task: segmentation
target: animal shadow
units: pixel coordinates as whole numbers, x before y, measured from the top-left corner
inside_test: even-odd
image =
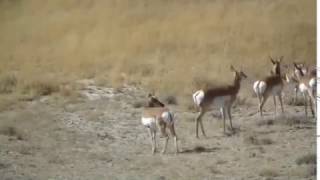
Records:
[[[220,148],[216,147],[207,148],[202,146],[197,146],[191,149],[186,149],[181,151],[180,153],[184,154],[183,153],[189,154],[187,153],[209,153],[214,152],[220,150]]]

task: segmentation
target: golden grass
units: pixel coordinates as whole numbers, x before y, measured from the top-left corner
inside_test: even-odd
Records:
[[[283,56],[286,63],[294,61],[304,61],[310,64],[315,64],[316,50],[316,0],[274,0],[270,1],[260,0],[229,1],[217,0],[184,1],[180,0],[165,1],[159,0],[152,1],[146,0],[118,0],[96,1],[57,0],[53,1],[45,0],[16,1],[2,0],[0,4],[0,75],[8,73],[17,72],[18,83],[28,81],[39,82],[38,77],[54,76],[46,81],[49,85],[53,79],[54,84],[84,78],[93,78],[102,79],[115,86],[120,86],[124,83],[130,83],[143,86],[152,91],[169,94],[182,95],[190,95],[194,90],[207,84],[231,83],[232,75],[229,71],[229,65],[233,64],[238,68],[242,67],[252,80],[269,73],[271,67],[267,56]],[[46,94],[47,90],[40,90],[40,94]],[[44,89],[48,89],[46,84]]]

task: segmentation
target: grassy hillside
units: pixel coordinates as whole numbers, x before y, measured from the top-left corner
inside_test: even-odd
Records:
[[[29,92],[38,87],[51,90],[63,83],[68,83],[80,78],[96,78],[99,82],[118,86],[124,83],[132,83],[140,85],[160,93],[177,94],[182,89],[182,95],[191,94],[193,90],[203,82],[209,81],[230,83],[232,76],[229,72],[229,64],[241,68],[253,79],[259,78],[270,71],[269,55],[275,56],[283,56],[286,63],[294,61],[304,61],[310,64],[315,64],[316,52],[316,0],[245,0],[241,1],[229,0],[201,0],[197,1],[189,0],[114,0],[98,1],[90,0],[86,1],[70,0],[0,0],[0,72],[2,86],[13,86],[13,91]]]

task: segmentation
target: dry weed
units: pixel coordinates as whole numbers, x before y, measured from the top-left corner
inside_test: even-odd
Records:
[[[297,159],[296,162],[298,165],[307,164],[316,164],[316,154],[309,154],[302,156]]]
[[[24,78],[32,82],[34,77],[44,77],[51,74],[70,82],[75,79],[106,77],[100,82],[117,87],[121,87],[125,84],[133,84],[156,90],[161,93],[165,93],[176,96],[180,96],[198,89],[204,89],[221,83],[232,84],[232,74],[229,70],[230,63],[241,68],[255,79],[265,75],[270,71],[271,66],[268,60],[269,55],[284,56],[287,64],[297,59],[304,59],[310,64],[315,64],[316,50],[316,1],[287,0],[280,1],[195,1],[187,3],[180,1],[153,1],[143,0],[135,2],[133,6],[128,6],[128,1],[96,1],[87,6],[82,3],[76,3],[71,6],[66,2],[57,3],[49,1],[36,0],[31,2],[27,1],[4,3],[0,6],[1,27],[0,64],[0,71],[5,73],[15,71],[29,76]],[[58,86],[50,80],[39,82],[29,83],[25,86],[20,87],[37,95],[48,95],[59,90]],[[14,90],[15,79],[9,79],[0,82],[0,91],[9,92]],[[25,7],[23,14],[16,13],[16,7]],[[24,33],[16,33],[22,29]],[[262,9],[257,7],[267,7]]]

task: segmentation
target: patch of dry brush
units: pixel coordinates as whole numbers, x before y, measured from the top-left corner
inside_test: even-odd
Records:
[[[124,83],[130,83],[144,86],[151,90],[167,93],[171,95],[190,95],[196,88],[223,83],[231,83],[232,75],[228,69],[230,64],[240,67],[253,78],[268,74],[269,69],[268,55],[278,56],[283,55],[287,64],[298,59],[314,65],[316,52],[316,0],[250,1],[182,1],[178,0],[168,1],[157,0],[153,1],[145,0],[134,1],[130,0],[117,1],[113,0],[101,1],[66,1],[32,0],[30,1],[0,1],[0,75],[9,72],[18,72],[17,79],[31,82],[26,86],[27,90],[31,87],[40,94],[47,94],[56,90],[56,85],[50,79],[43,84],[38,82],[36,77],[45,77],[49,74],[56,78],[71,82],[75,79],[88,78],[102,79],[109,82],[114,86],[120,86]],[[12,91],[16,80],[10,78],[0,82],[0,91]]]

